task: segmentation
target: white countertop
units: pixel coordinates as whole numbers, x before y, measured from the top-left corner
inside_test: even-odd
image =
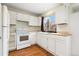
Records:
[[[66,37],[70,36],[72,35],[67,35],[59,33],[55,33],[43,32],[37,32],[37,33],[49,35],[54,35]]]

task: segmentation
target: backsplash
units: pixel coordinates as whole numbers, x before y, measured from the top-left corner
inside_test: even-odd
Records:
[[[57,25],[57,32],[67,32],[71,33],[71,31],[68,25]]]

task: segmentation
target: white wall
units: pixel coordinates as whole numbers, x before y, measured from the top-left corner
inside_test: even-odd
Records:
[[[70,17],[70,24],[72,35],[72,55],[79,56],[79,11],[78,13],[72,14]]]
[[[2,40],[0,38],[0,57],[2,54]]]
[[[1,8],[1,3],[0,5],[0,57],[2,54],[2,18],[1,15],[2,17]]]

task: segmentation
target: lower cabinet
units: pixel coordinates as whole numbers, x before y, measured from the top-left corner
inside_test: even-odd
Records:
[[[41,43],[41,35],[37,33],[37,38],[36,42],[39,46]]]
[[[60,38],[56,39],[56,55],[63,56],[67,56],[71,55],[71,39],[69,39],[65,37],[66,38]]]
[[[38,34],[37,40],[37,44],[44,48],[47,48],[47,36],[43,34]]]
[[[53,54],[55,53],[55,38],[52,38],[55,36],[51,35],[50,35],[42,33],[38,33],[37,40],[37,44],[40,45],[40,46],[48,51]]]
[[[55,46],[55,42],[56,38],[54,38],[51,34],[48,38],[48,49],[49,49],[51,53],[55,54],[55,49],[56,51]]]
[[[54,55],[61,56],[70,56],[71,54],[71,37],[69,36],[70,37],[59,36],[51,34],[46,34],[40,33],[42,34],[39,33],[37,37],[37,44],[39,45],[46,50]]]
[[[66,55],[66,46],[65,42],[66,44],[65,40],[57,39],[56,40],[56,55],[62,55],[60,56],[65,55]]]
[[[29,35],[30,44],[35,44],[36,42],[36,33],[34,32],[30,32]]]
[[[47,44],[48,46],[47,41],[47,37],[45,36],[43,36],[41,40],[41,46],[45,48],[47,48]]]

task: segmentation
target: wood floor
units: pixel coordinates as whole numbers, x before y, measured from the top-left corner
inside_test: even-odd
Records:
[[[22,49],[20,50],[10,51],[9,56],[54,56],[42,48],[37,45],[33,45],[27,48]]]

